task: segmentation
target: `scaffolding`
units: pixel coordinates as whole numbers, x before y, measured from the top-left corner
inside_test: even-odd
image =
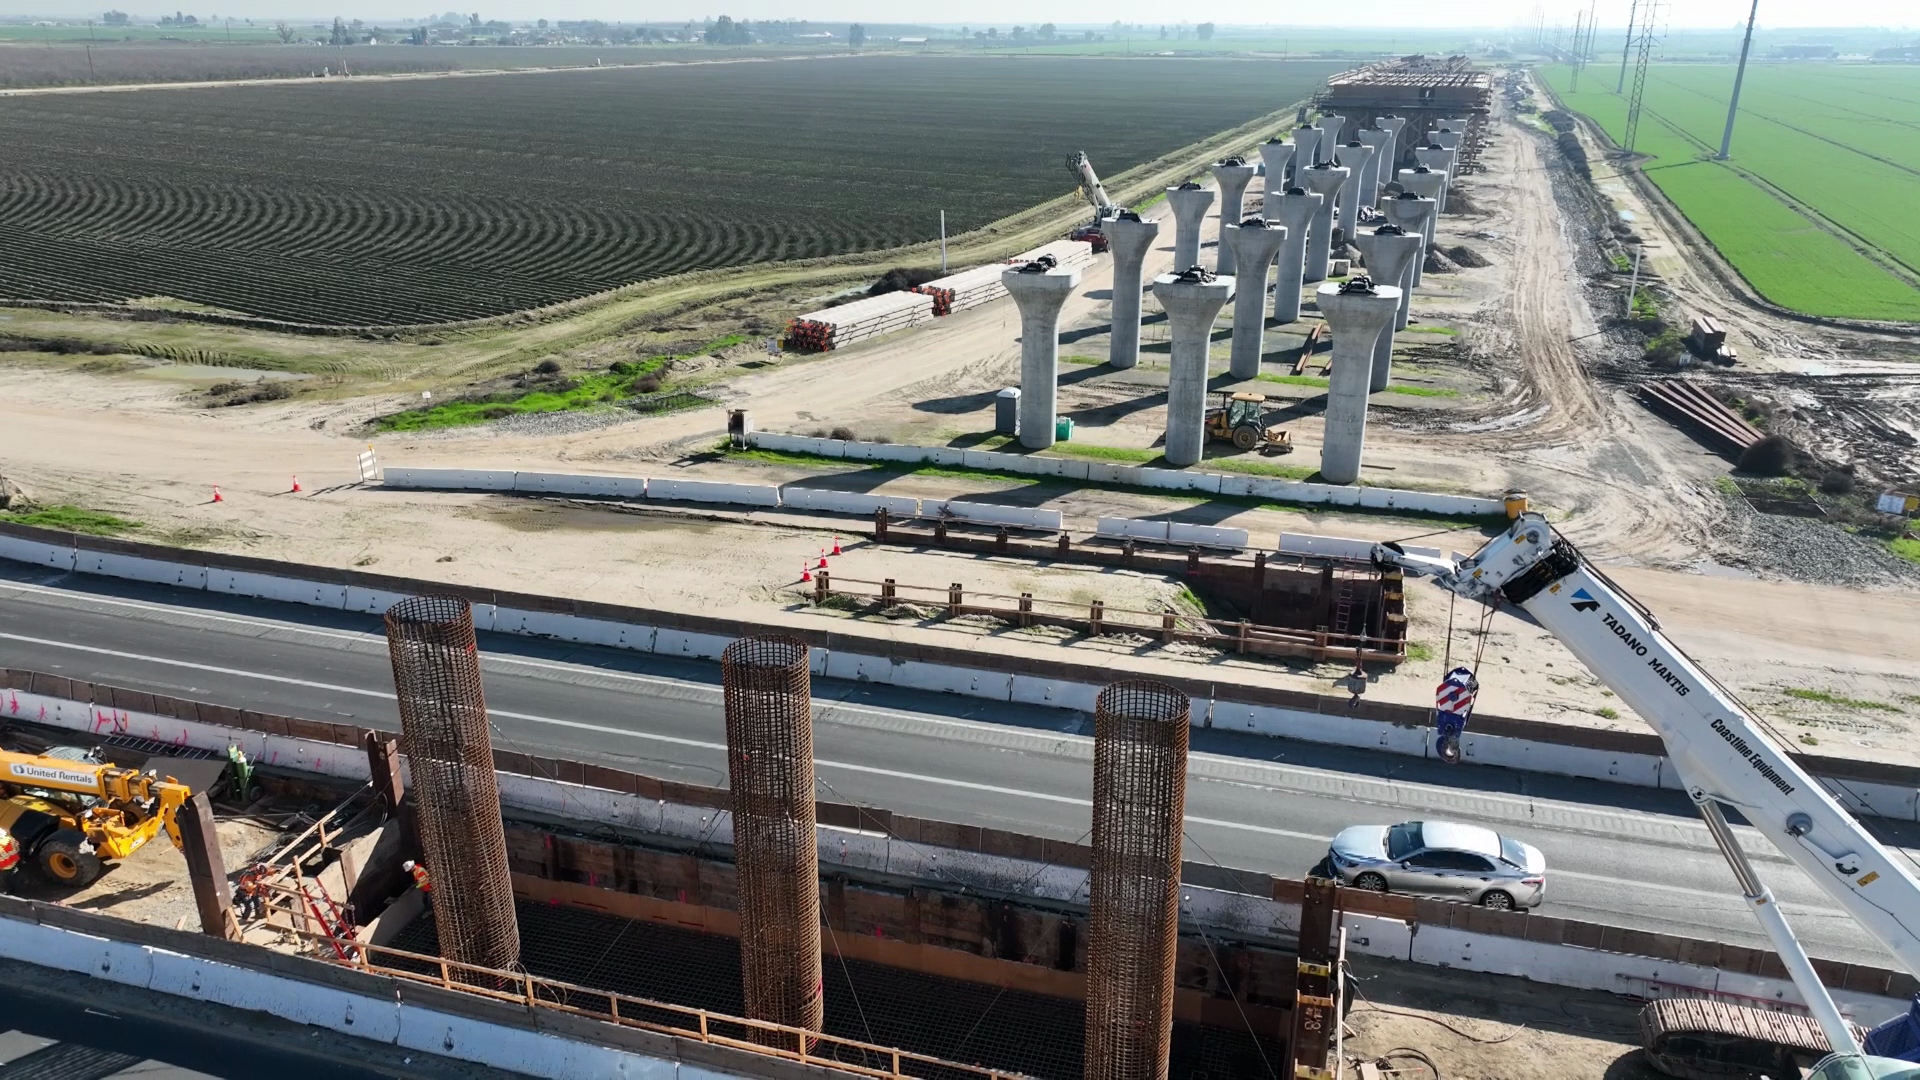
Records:
[[[1456,168],[1477,169],[1486,138],[1485,121],[1490,114],[1492,75],[1464,56],[1436,57],[1412,55],[1341,72],[1330,77],[1324,90],[1313,101],[1322,112],[1346,116],[1349,130],[1374,126],[1381,116],[1396,115],[1408,119],[1397,145],[1402,161],[1416,138],[1433,130],[1441,121],[1466,117],[1469,122],[1461,140]]]

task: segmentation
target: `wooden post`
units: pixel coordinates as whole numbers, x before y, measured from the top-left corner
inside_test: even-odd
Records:
[[[995,540],[996,550],[1003,554],[1008,551],[1010,537],[1008,528],[1003,525],[998,528]]]
[[[1100,600],[1094,600],[1091,605],[1089,624],[1089,636],[1100,636],[1104,610],[1104,603]]]
[[[365,747],[368,758],[372,785],[390,818],[399,812],[404,796],[397,741],[380,732],[368,731],[365,735]]]
[[[959,616],[963,602],[963,586],[959,583],[951,583],[949,587],[948,608],[949,617]]]
[[[874,537],[876,543],[883,544],[887,542],[887,532],[889,520],[889,515],[886,507],[880,507],[875,510]]]
[[[935,520],[934,531],[934,538],[937,545],[944,546],[947,536],[947,524],[945,518],[940,518]]]
[[[1244,654],[1247,650],[1249,638],[1249,622],[1243,618],[1238,624],[1237,645],[1237,652]]]
[[[1186,572],[1189,575],[1195,574],[1199,568],[1200,555],[1201,553],[1199,548],[1196,546],[1189,548],[1188,553]]]
[[[1176,617],[1173,613],[1169,612],[1163,615],[1162,640],[1164,644],[1171,644],[1175,639]]]
[[[1299,1080],[1319,1080],[1333,1075],[1328,1065],[1334,1026],[1339,1022],[1334,1002],[1332,938],[1338,903],[1336,888],[1332,881],[1310,877],[1305,879],[1298,947],[1293,1033],[1290,1042],[1293,1066],[1289,1074]]]
[[[1032,593],[1021,593],[1018,609],[1020,616],[1018,621],[1021,627],[1028,627],[1032,625],[1033,598]]]
[[[1263,552],[1257,552],[1254,560],[1253,575],[1250,591],[1256,597],[1264,588],[1266,580],[1267,554]]]
[[[896,601],[896,579],[888,578],[883,580],[881,595],[882,603],[891,607]]]
[[[1071,543],[1069,535],[1063,531],[1059,536],[1057,542],[1057,557],[1064,560],[1070,556],[1071,552]]]
[[[238,924],[231,911],[231,898],[224,862],[209,799],[203,790],[195,794],[177,811],[176,820],[181,832],[185,858],[203,933],[231,940],[240,940]]]
[[[831,593],[830,584],[830,572],[826,570],[820,570],[815,573],[815,594],[814,601],[816,605],[824,604]]]
[[[1132,537],[1128,537],[1123,540],[1122,552],[1124,565],[1131,565],[1134,559],[1135,553],[1135,542]]]

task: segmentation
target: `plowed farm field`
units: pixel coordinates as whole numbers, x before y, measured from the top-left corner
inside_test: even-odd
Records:
[[[976,228],[1069,192],[1064,156],[1084,148],[1108,176],[1281,108],[1307,95],[1338,65],[1248,60],[879,57],[696,65],[470,78],[57,95],[0,99],[0,299],[183,304],[306,325],[379,326],[461,321],[540,307],[683,271],[877,250],[936,238],[941,209],[952,233]]]

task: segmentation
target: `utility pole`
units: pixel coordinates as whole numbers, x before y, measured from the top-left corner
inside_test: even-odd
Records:
[[[941,262],[941,273],[945,275],[948,263],[947,253],[946,220],[944,209],[939,211],[940,221],[940,240]]]
[[[1633,0],[1627,27],[1625,41],[1623,45],[1622,57],[1618,82],[1616,88],[1616,94],[1624,94],[1628,60],[1634,38],[1634,27],[1638,17],[1639,0]]]
[[[1758,0],[1753,0],[1731,97],[1728,114],[1721,144],[1717,159],[1725,161],[1730,157],[1730,147],[1744,75],[1744,71],[1747,64],[1757,12]]]

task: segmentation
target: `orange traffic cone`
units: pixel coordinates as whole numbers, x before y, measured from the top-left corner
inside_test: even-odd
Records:
[[[826,558],[823,553],[819,559],[815,568],[824,570],[830,568]]]
[[[297,475],[292,477],[292,482],[291,493],[299,493],[303,490],[298,480]]]
[[[835,536],[831,554],[835,556],[843,554],[841,546],[840,538]]]
[[[804,583],[813,581],[811,570],[803,561],[803,569],[799,580]]]
[[[216,503],[220,503],[224,502],[224,498],[217,485],[212,488],[213,492],[211,502]]]

